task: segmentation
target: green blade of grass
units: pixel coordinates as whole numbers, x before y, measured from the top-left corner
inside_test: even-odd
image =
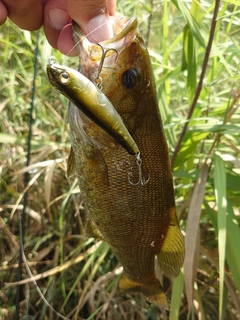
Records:
[[[201,169],[199,176],[196,182],[191,201],[189,209],[185,241],[185,249],[186,251],[184,263],[184,273],[186,292],[188,303],[189,311],[192,307],[193,299],[193,284],[198,264],[199,254],[199,223],[201,212],[201,208],[202,206],[209,168],[207,164],[204,164]]]
[[[166,0],[164,0],[163,20],[163,49],[164,47],[163,54],[163,62],[166,66],[169,64],[168,59],[169,61],[168,42],[169,29],[168,22],[168,1]],[[170,91],[171,89],[170,84],[170,80],[166,80],[164,83],[166,98],[167,103],[169,103],[170,99]],[[166,68],[164,72],[165,74],[168,72]]]
[[[174,170],[181,168],[186,161],[188,159],[191,157],[196,156],[196,149],[200,141],[207,137],[208,133],[206,132],[189,132],[191,131],[187,132],[182,143],[181,148],[178,153],[176,159],[174,163]]]
[[[100,306],[99,308],[95,310],[95,311],[91,316],[86,319],[86,320],[90,320],[94,319],[94,316],[98,314],[101,310],[103,306]]]
[[[240,244],[240,229],[235,215],[234,214],[233,209],[229,201],[228,200],[227,209],[227,243],[226,258],[234,279],[238,291],[240,292],[240,257],[238,244]]]
[[[226,219],[227,209],[226,186],[226,174],[225,169],[224,162],[221,157],[221,154],[217,151],[214,155],[214,183],[216,202],[218,206],[218,239],[219,261],[219,277],[220,275],[219,284],[220,290],[219,299],[219,320],[222,320],[223,309],[224,287],[225,260],[226,252]]]
[[[78,284],[84,275],[86,275],[87,279],[87,281],[85,285],[79,301],[79,303],[83,300],[87,290],[91,282],[93,277],[97,271],[98,268],[102,261],[106,255],[109,249],[108,243],[102,242],[96,249],[89,257],[86,261],[77,278],[68,293],[61,308],[61,312],[63,310],[65,306],[68,302],[71,297],[72,294]],[[91,265],[94,265],[93,269],[91,270]]]
[[[196,39],[202,47],[205,47],[205,43],[202,35],[200,31],[201,29],[200,27],[189,11],[186,7],[181,0],[171,0],[174,5],[179,9],[183,16],[183,17],[188,25],[189,27],[189,28]]]
[[[192,102],[195,94],[196,88],[196,78],[197,80],[196,71],[196,64],[195,45],[194,38],[188,26],[185,26],[184,30],[183,47],[183,64],[182,68],[183,70],[186,68],[188,72],[187,80],[187,84],[188,96],[189,106]]]
[[[236,307],[236,308],[240,314],[240,303],[238,294],[234,286],[235,284],[238,291],[240,291],[240,262],[239,249],[236,243],[240,243],[240,228],[237,221],[232,208],[228,198],[227,211],[227,230],[226,253],[226,259],[230,269],[232,275],[234,279],[234,283],[231,279],[230,283],[231,289],[229,292],[231,294],[231,298]],[[215,230],[216,236],[218,233],[217,212],[211,208],[205,199],[204,204],[205,208],[208,215]],[[225,277],[226,284],[229,288],[229,280]],[[211,261],[215,265],[216,263],[216,268],[220,268],[217,265],[217,260],[215,263]]]
[[[179,313],[181,302],[181,295],[183,291],[184,287],[184,277],[182,271],[181,271],[179,275],[173,280],[172,290],[171,299],[171,306],[170,311],[169,320],[178,320],[179,318]]]

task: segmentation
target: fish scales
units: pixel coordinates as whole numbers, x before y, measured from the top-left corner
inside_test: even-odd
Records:
[[[84,75],[94,82],[98,76],[102,78],[102,91],[113,105],[139,149],[141,165],[139,166],[139,158],[130,154],[111,136],[102,128],[88,118],[81,110],[71,103],[69,107],[69,119],[72,148],[68,166],[76,169],[81,192],[87,209],[89,221],[87,230],[95,237],[107,241],[116,256],[123,267],[123,273],[119,281],[119,293],[142,292],[148,300],[162,308],[168,309],[168,301],[163,289],[155,274],[155,255],[157,257],[160,268],[166,276],[173,278],[178,274],[184,259],[184,241],[179,226],[176,215],[173,184],[167,144],[159,111],[156,90],[149,55],[140,34],[136,30],[136,19],[117,18],[112,23],[116,30],[122,30],[118,35],[100,44],[104,48],[113,48],[112,53],[106,56],[99,75],[98,67],[102,54],[97,61],[99,46],[90,43],[82,33],[78,26],[74,24],[73,32],[79,53],[80,67]],[[139,169],[141,170],[142,185],[139,180]]]

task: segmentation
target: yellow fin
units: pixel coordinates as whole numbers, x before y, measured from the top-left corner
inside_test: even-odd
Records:
[[[98,240],[105,241],[100,231],[96,225],[93,221],[89,219],[87,223],[86,230],[86,231],[89,236],[94,238]]]
[[[122,274],[118,284],[118,289],[121,294],[132,293],[136,293],[138,292],[144,294],[147,300],[152,303],[156,305],[160,308],[162,308],[166,310],[169,310],[169,306],[167,298],[159,281],[159,280],[155,279],[149,283],[147,284],[138,282],[133,280]]]
[[[184,244],[184,238],[178,225],[177,221],[174,223],[170,223],[165,239],[160,252],[157,256],[159,265],[165,276],[172,278],[177,276],[183,264],[184,260],[185,251]]]
[[[69,178],[76,174],[75,161],[75,157],[74,152],[72,147],[71,147],[67,162],[67,170],[66,174],[67,178]]]

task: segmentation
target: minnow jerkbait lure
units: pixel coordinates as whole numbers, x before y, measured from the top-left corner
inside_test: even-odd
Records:
[[[79,72],[71,68],[58,64],[55,58],[51,56],[47,69],[47,73],[51,84],[55,87],[86,115],[97,124],[117,140],[117,142],[123,146],[130,154],[134,155],[139,153],[139,150],[135,142],[128,131],[121,118],[109,100],[92,82]]]

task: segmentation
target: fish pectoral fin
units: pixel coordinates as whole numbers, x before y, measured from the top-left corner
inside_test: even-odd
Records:
[[[141,283],[137,281],[135,281],[127,277],[126,275],[122,274],[119,280],[118,287],[118,289],[119,293],[123,294],[132,293],[142,293],[150,303],[152,303],[156,305],[160,308],[162,308],[166,310],[169,310],[169,306],[167,298],[160,283],[158,279],[154,279],[154,281],[152,281],[146,284],[147,283]]]
[[[75,175],[76,173],[75,161],[75,157],[74,152],[72,147],[71,147],[67,162],[67,170],[66,174],[67,178],[69,178]]]
[[[158,261],[159,265],[165,276],[169,278],[176,277],[179,273],[180,269],[183,265],[185,252],[184,243],[184,238],[178,225],[178,223],[173,223],[175,224],[170,224],[163,244],[160,252],[157,256]]]
[[[100,231],[94,222],[94,221],[89,219],[87,223],[86,230],[86,231],[89,236],[94,238],[98,240],[105,241],[103,236],[102,235]]]

